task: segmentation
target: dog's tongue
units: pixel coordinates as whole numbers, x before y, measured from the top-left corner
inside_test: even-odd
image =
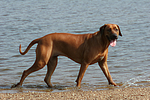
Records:
[[[116,38],[115,40],[111,40],[110,43],[110,44],[112,47],[116,46]]]

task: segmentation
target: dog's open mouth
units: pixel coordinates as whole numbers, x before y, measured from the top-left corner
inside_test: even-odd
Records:
[[[110,46],[114,47],[115,45],[116,47],[116,43],[117,39],[113,40],[110,41]]]
[[[117,37],[116,35],[113,35],[110,37],[107,36],[107,37],[110,42],[110,46],[114,47],[115,45],[116,47]]]

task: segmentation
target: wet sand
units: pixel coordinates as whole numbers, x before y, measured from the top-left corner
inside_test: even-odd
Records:
[[[35,92],[19,93],[0,93],[0,100],[122,100],[120,99],[125,100],[150,100],[150,87],[146,87],[148,88],[130,88],[114,89],[108,90],[92,91],[77,91],[61,92],[54,92],[56,93],[46,92],[41,93],[39,92]]]

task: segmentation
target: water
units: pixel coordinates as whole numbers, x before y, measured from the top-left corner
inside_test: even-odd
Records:
[[[109,51],[108,64],[111,75],[113,79],[116,83],[122,85],[118,88],[135,87],[150,87],[150,45],[149,47],[150,39],[150,0],[125,0],[127,1],[119,0],[89,0],[91,1],[83,0],[75,0],[77,1],[69,0],[13,0],[1,0],[0,3],[0,93],[11,93],[31,91],[46,92],[61,92],[65,91],[78,90],[75,86],[76,85],[75,81],[77,77],[80,65],[76,63],[65,57],[59,57],[59,62],[57,67],[52,77],[52,83],[55,88],[49,89],[43,81],[46,73],[46,66],[43,69],[28,76],[24,82],[23,86],[20,88],[11,89],[10,86],[20,81],[20,79],[23,71],[30,67],[34,63],[35,57],[35,51],[36,45],[33,46],[28,53],[24,56],[19,54],[18,49],[19,44],[22,44],[22,49],[23,51],[32,40],[43,36],[50,33],[57,32],[66,32],[76,34],[93,33],[99,30],[99,27],[106,23],[112,23],[117,24],[120,26],[123,36],[124,37],[119,37],[116,47],[109,47]],[[93,65],[89,66],[83,78],[80,90],[99,90],[116,88],[112,86],[109,86],[105,77],[99,67],[97,63]]]

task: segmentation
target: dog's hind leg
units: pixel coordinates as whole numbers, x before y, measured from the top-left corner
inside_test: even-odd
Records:
[[[19,83],[15,85],[12,86],[12,88],[15,87],[22,86],[23,82],[27,76],[33,72],[37,71],[41,69],[48,63],[51,52],[50,52],[49,48],[48,48],[45,46],[37,46],[36,53],[36,59],[34,64],[28,69],[24,71],[21,78]]]
[[[33,72],[38,71],[38,70],[43,68],[45,65],[46,64],[42,63],[41,64],[36,62],[35,60],[35,63],[28,69],[24,71],[21,78],[19,83],[15,85],[12,86],[12,88],[15,87],[22,86],[23,82],[27,76]]]
[[[55,57],[51,57],[47,65],[47,72],[46,76],[44,80],[48,86],[48,87],[52,87],[51,81],[51,77],[57,65],[57,64],[58,59],[56,55]]]

